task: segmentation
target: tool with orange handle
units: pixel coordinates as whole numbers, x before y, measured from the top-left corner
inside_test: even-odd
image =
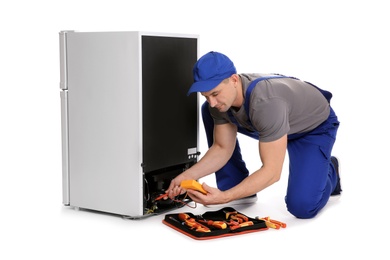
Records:
[[[227,226],[226,222],[222,221],[215,221],[211,220],[199,219],[198,222],[199,222],[206,225],[214,227],[218,229],[226,229],[227,227]]]
[[[249,218],[248,220],[248,217],[242,214],[236,213],[238,214],[234,214],[230,215],[230,219],[234,220],[240,223],[248,222]]]
[[[157,201],[163,199],[164,197],[168,197],[168,194],[166,193],[164,194],[162,194],[154,199],[154,201]]]
[[[207,194],[207,191],[205,190],[204,189],[200,183],[195,180],[183,180],[180,185],[183,188],[187,190],[188,189],[196,190],[204,194]]]
[[[270,217],[263,217],[265,218],[256,217],[257,218],[255,219],[264,220],[267,226],[267,227],[271,228],[278,229],[282,227],[282,228],[286,228],[287,224],[276,220],[270,219]]]
[[[187,214],[183,213],[179,213],[178,216],[178,218],[184,222],[187,226],[196,231],[201,232],[211,232],[209,228],[206,226],[202,225],[202,224],[197,222],[194,218],[192,218]]]
[[[233,220],[239,223],[247,222],[249,219],[248,217],[244,215],[237,212],[238,211],[227,212],[229,211],[224,211],[225,215],[225,218],[228,220]]]
[[[231,219],[227,222],[228,226],[238,226],[240,223]]]
[[[225,217],[227,220],[228,220],[231,215],[234,215],[238,213],[237,211],[233,211],[229,212],[231,211],[225,211],[224,209]]]
[[[233,230],[243,227],[250,226],[254,225],[253,221],[248,221],[240,223],[237,225],[230,226],[230,229]]]

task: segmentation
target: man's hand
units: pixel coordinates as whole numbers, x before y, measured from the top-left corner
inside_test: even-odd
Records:
[[[204,194],[198,191],[190,189],[186,191],[188,195],[194,202],[199,203],[205,205],[212,205],[226,203],[225,199],[224,192],[220,191],[219,189],[208,186],[206,183],[203,183],[202,186],[207,192],[207,194]]]
[[[186,192],[185,190],[181,188],[180,183],[181,185],[181,181],[185,180],[185,177],[182,175],[184,174],[181,174],[179,175],[171,181],[169,188],[166,191],[167,194],[170,199],[174,199],[177,196]]]

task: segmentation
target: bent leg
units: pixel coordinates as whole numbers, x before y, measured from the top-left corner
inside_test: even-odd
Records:
[[[289,161],[290,159],[288,186],[285,201],[289,212],[298,218],[313,218],[326,204],[337,183],[337,175],[331,161],[331,152],[334,144],[339,123],[338,124],[337,117],[331,118],[315,130],[299,138],[293,140],[289,140],[288,147]]]

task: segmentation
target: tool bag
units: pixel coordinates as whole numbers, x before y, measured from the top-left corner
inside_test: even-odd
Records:
[[[268,230],[270,226],[277,229],[280,227],[286,227],[285,224],[275,221],[284,225],[280,225],[270,222],[274,220],[249,217],[231,207],[225,207],[216,211],[208,211],[200,215],[195,215],[191,213],[187,212],[171,214],[166,215],[162,222],[166,225],[194,239],[201,240],[211,239],[237,235],[260,231]]]

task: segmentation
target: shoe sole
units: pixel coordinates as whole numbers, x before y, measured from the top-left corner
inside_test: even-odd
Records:
[[[239,205],[250,204],[257,202],[258,199],[256,194],[256,196],[252,196],[236,200],[226,203],[222,204],[208,205],[204,205],[204,206],[209,208],[220,207],[230,207]]]

